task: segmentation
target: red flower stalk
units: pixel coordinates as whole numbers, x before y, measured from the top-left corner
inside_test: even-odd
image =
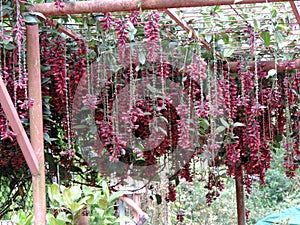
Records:
[[[56,2],[54,3],[56,7],[58,10],[62,10],[64,8],[64,4],[62,0],[56,0]]]
[[[100,24],[100,26],[107,34],[111,28],[113,24],[113,16],[112,18],[111,13],[106,13],[104,18],[99,20]]]
[[[160,41],[159,32],[159,28],[160,26],[158,22],[159,22],[159,13],[155,11],[153,11],[147,15],[147,18],[148,20],[144,28],[144,33],[146,38],[143,41],[148,43],[147,50],[148,48],[148,59],[150,62],[154,62],[157,60],[158,56],[158,49],[159,47],[158,42]]]

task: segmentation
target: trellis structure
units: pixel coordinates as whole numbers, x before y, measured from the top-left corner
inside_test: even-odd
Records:
[[[43,124],[40,65],[38,24],[28,24],[26,28],[27,30],[27,59],[29,79],[28,88],[29,86],[29,97],[35,100],[32,108],[30,108],[30,131],[31,139],[30,143],[6,88],[0,75],[0,98],[1,104],[14,131],[17,135],[17,139],[32,174],[33,182],[33,196],[35,225],[41,225],[46,224],[46,212],[44,159],[43,136]],[[279,2],[289,2],[294,13],[296,20],[300,26],[300,18],[296,3],[298,1],[278,0],[212,0],[208,1],[198,0],[142,0],[135,0],[131,1],[121,0],[100,0],[96,1],[82,1],[71,3],[64,3],[63,9],[57,9],[54,3],[48,3],[36,4],[26,8],[30,12],[37,12],[47,16],[63,16],[71,14],[80,14],[114,12],[137,10],[149,10],[154,9],[163,10],[186,31],[191,33],[193,38],[200,42],[208,51],[211,48],[205,39],[198,37],[197,33],[193,27],[189,25],[181,18],[177,14],[173,8],[210,6],[222,5],[247,4]],[[243,186],[240,180],[236,180],[238,220],[238,225],[246,225]],[[261,62],[266,69],[272,69],[277,66],[278,70],[286,70],[284,66],[276,65],[276,61],[269,61],[265,62]],[[64,33],[72,37],[76,37],[75,33],[61,26],[60,25],[59,30]],[[229,68],[234,72],[237,71],[237,66],[238,62],[230,62]],[[44,21],[52,26],[58,25],[49,18],[43,18]],[[300,59],[295,59],[295,68],[300,69]],[[254,63],[252,63],[250,69],[254,71]]]

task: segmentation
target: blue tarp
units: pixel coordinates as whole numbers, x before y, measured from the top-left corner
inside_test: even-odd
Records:
[[[266,217],[256,223],[256,225],[265,225],[280,224],[299,225],[300,225],[300,206],[296,206],[298,207],[295,207],[280,211],[279,213],[273,214]],[[286,223],[287,222],[289,223]]]

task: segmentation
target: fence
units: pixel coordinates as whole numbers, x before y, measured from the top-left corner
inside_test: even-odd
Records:
[[[0,225],[15,225],[15,223],[9,220],[0,220]]]

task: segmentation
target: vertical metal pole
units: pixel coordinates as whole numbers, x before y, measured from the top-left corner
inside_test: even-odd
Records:
[[[121,217],[125,216],[125,203],[121,200],[119,200],[119,216]],[[125,225],[125,222],[123,221],[119,223],[121,224],[119,225]]]
[[[241,166],[237,166],[236,169],[237,171],[235,179],[236,189],[236,195],[237,211],[238,221],[238,225],[246,225],[245,206],[244,195],[244,191],[243,182],[242,180],[243,174]]]
[[[30,109],[30,133],[31,143],[38,160],[39,168],[39,174],[32,177],[33,185],[33,195],[34,217],[34,225],[46,225],[46,201],[45,178],[44,151],[43,136],[43,125],[42,104],[41,83],[40,60],[39,37],[38,24],[31,24],[26,26],[27,30],[27,54],[28,76],[28,86],[29,98],[33,99],[34,101],[33,105]]]
[[[138,205],[136,206],[140,207],[140,198],[139,194],[133,193],[133,201]],[[137,222],[139,219],[139,215],[135,210],[134,215],[134,217]]]

